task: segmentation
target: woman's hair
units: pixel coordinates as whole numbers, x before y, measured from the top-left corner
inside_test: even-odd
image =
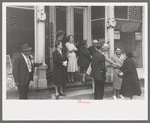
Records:
[[[133,56],[133,52],[131,50],[127,50],[125,53],[128,58],[132,58]]]
[[[68,35],[66,38],[66,42],[69,42],[71,37],[75,38],[74,37],[73,35]]]
[[[97,50],[100,50],[101,49],[103,45],[101,43],[100,45],[96,46]]]
[[[83,40],[82,42],[82,46],[85,46],[87,42],[87,40]]]
[[[122,50],[121,49],[120,47],[116,47],[115,50],[116,51],[118,49]]]
[[[57,40],[56,42],[55,40],[55,48],[56,48],[60,45],[61,41]]]

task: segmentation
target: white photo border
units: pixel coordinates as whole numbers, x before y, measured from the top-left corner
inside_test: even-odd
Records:
[[[148,32],[148,10],[148,4],[145,2],[127,2],[111,2],[92,2],[86,2],[88,3],[82,2],[70,2],[72,3],[67,2],[63,3],[64,2],[42,2],[44,3],[38,2],[17,2],[19,3],[11,2],[3,2],[2,5],[2,61],[2,97],[2,120],[6,121],[27,120],[38,120],[42,121],[53,120],[59,121],[60,120],[112,120],[148,120]],[[144,53],[143,59],[145,59],[145,92],[145,96],[144,100],[135,100],[129,101],[131,100],[123,101],[125,100],[120,101],[110,100],[97,101],[93,100],[87,100],[91,103],[87,104],[79,104],[77,100],[66,100],[60,101],[56,100],[24,100],[26,101],[18,100],[6,100],[6,86],[5,82],[6,78],[6,43],[6,7],[9,5],[22,5],[24,6],[29,5],[33,6],[38,5],[54,6],[58,5],[71,6],[80,6],[84,5],[95,6],[128,6],[132,5],[139,6],[144,6],[145,15],[144,16],[144,24],[143,22],[144,29],[142,33],[144,33],[144,36],[142,36],[144,41],[144,46],[142,46]]]

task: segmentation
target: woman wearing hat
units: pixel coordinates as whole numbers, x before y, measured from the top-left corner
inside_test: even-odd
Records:
[[[131,51],[127,51],[126,54],[127,57],[123,64],[124,65],[120,68],[123,73],[123,79],[121,89],[121,94],[128,99],[132,99],[134,95],[141,96],[141,90],[139,81],[137,72],[135,63],[133,59],[133,52]]]
[[[113,81],[114,79],[113,85],[114,89],[114,93],[113,97],[114,99],[121,98],[123,97],[120,95],[120,91],[122,83],[122,78],[119,78],[118,75],[117,75],[120,70],[115,68],[114,67]],[[123,60],[124,62],[125,56],[121,53],[121,49],[118,47],[115,48],[115,53],[112,59],[114,62],[120,66],[124,65],[123,64]]]

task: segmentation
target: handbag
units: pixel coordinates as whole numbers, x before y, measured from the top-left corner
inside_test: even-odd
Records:
[[[92,70],[91,65],[91,64],[91,62],[86,72],[89,76]]]
[[[118,71],[117,75],[118,75],[119,78],[123,78],[123,74],[124,75],[122,71]]]

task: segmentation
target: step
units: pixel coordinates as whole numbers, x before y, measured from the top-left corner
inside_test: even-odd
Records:
[[[82,84],[79,80],[78,82],[74,82],[76,83],[69,85],[71,84],[66,84],[66,86],[64,88],[64,93],[69,92],[75,91],[86,90],[91,89],[91,93],[92,91],[92,86],[91,81],[88,81],[87,84],[83,85],[85,84]],[[104,94],[105,96],[109,97],[113,95],[113,88],[112,83],[105,83]],[[41,88],[38,88],[34,91],[38,92],[43,90],[47,90],[50,91],[51,94],[54,94],[55,93],[55,89],[54,86],[50,86],[50,87],[39,89]]]

